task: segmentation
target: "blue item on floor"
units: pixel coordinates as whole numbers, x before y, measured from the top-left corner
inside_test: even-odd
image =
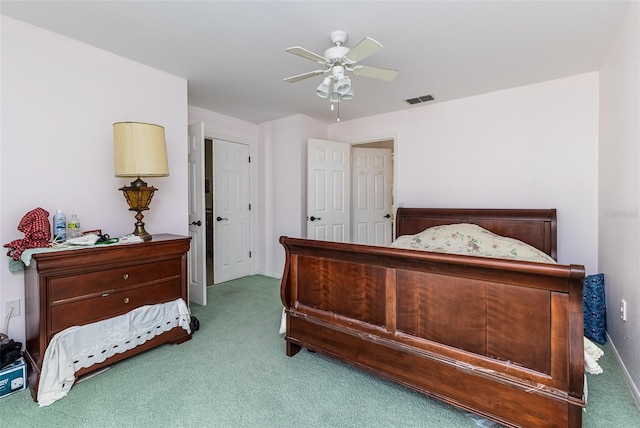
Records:
[[[595,341],[600,344],[606,344],[606,306],[605,297],[604,274],[595,274],[586,276],[584,283],[583,290],[584,334],[587,338]]]

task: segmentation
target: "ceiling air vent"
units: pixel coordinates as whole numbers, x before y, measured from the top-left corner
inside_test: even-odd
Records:
[[[431,95],[425,95],[423,96],[422,96],[405,100],[408,103],[413,105],[414,104],[431,101],[435,98]]]

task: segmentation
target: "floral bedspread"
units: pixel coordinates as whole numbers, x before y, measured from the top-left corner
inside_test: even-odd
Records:
[[[435,252],[466,255],[547,263],[557,263],[550,256],[532,246],[515,239],[497,235],[475,224],[461,223],[449,225],[435,226],[414,235],[406,235],[398,237],[390,246],[398,248],[415,249]]]

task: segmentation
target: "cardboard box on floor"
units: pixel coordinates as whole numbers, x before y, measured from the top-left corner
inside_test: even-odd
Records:
[[[20,358],[13,363],[5,367],[0,370],[0,398],[5,397],[15,392],[23,390],[27,387],[26,365],[24,359]]]

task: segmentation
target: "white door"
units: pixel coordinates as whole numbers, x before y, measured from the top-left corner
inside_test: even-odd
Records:
[[[359,148],[354,146],[352,150],[352,203],[351,207],[352,223],[352,242],[362,244],[387,246],[392,242],[391,183],[391,149]]]
[[[214,225],[214,280],[215,284],[250,275],[251,271],[251,237],[249,165],[250,160],[249,145],[236,143],[221,140],[214,140],[214,211],[213,215]]]
[[[307,237],[311,239],[344,242],[350,242],[350,205],[351,201],[350,168],[351,145],[346,143],[314,139],[308,139],[307,188]]]
[[[188,268],[189,300],[200,305],[207,305],[206,282],[206,230],[205,211],[204,178],[204,123],[197,123],[188,126],[189,142],[188,162],[189,186],[188,192],[189,216],[189,233],[191,237],[191,244],[188,256]]]

